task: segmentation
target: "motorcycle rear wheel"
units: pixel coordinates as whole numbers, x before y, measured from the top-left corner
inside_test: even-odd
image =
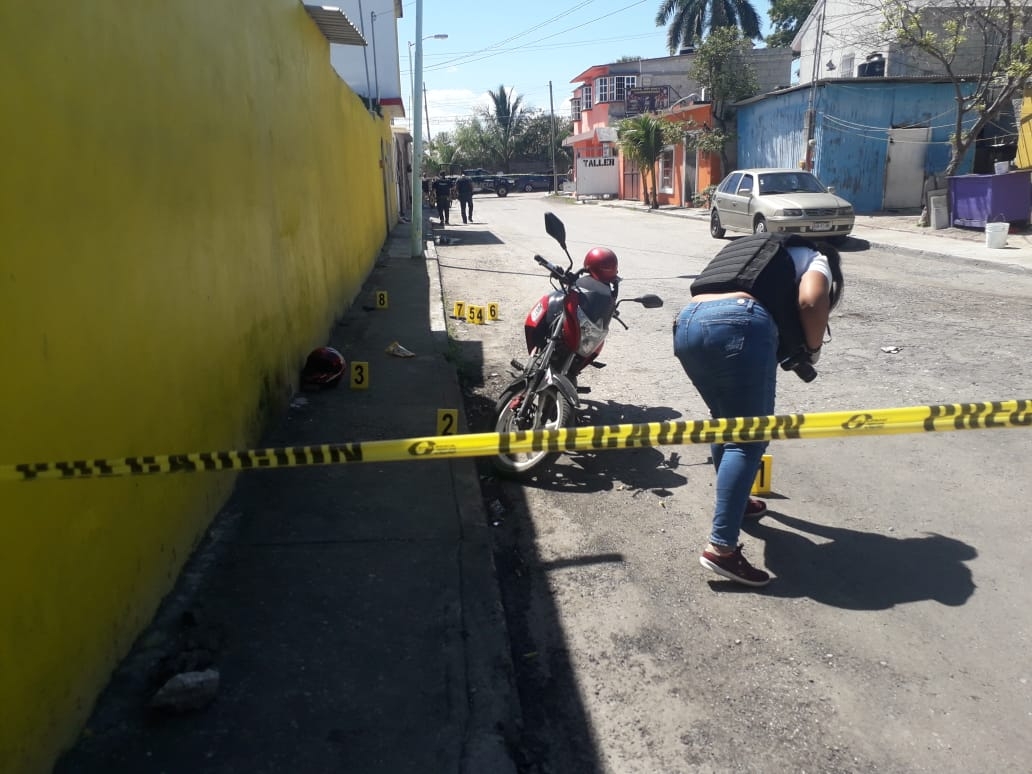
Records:
[[[498,401],[499,408],[495,425],[495,433],[509,433],[523,431],[558,429],[572,425],[574,420],[573,410],[556,388],[549,388],[539,392],[533,393],[522,390],[507,390]],[[508,454],[498,454],[493,459],[494,467],[501,475],[516,479],[528,476],[538,467],[553,462],[560,453],[538,450],[526,453]],[[526,418],[520,418],[517,413],[524,401],[533,401]]]

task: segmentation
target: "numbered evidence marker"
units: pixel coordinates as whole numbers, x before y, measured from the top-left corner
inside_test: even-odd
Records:
[[[485,310],[483,306],[469,305],[467,308],[467,318],[468,322],[479,325],[485,324]]]
[[[384,290],[379,290],[375,292],[375,305],[377,309],[387,309],[389,305],[388,302],[388,293]]]
[[[499,304],[496,302],[490,302],[487,306],[487,317],[488,321],[497,321],[499,318]]]
[[[772,456],[768,454],[764,454],[761,459],[761,463],[756,476],[751,492],[754,495],[768,495],[772,494]]]
[[[368,389],[369,385],[369,364],[365,361],[354,361],[351,363],[350,376],[350,387],[353,389]]]
[[[440,436],[457,434],[458,430],[458,413],[457,409],[437,409],[437,422],[436,435]]]
[[[453,305],[453,318],[460,319],[465,319],[466,315],[466,305],[464,301],[455,301]]]

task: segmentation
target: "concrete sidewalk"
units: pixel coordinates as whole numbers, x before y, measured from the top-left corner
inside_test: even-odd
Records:
[[[56,772],[295,773],[515,772],[507,746],[519,717],[507,636],[474,459],[344,465],[247,472],[155,620],[111,680],[77,746],[60,760]],[[368,361],[369,389],[339,388],[299,394],[263,446],[391,439],[436,435],[437,408],[458,409],[461,433],[467,431],[455,365],[450,361],[436,254],[425,261],[411,258],[409,225],[394,229],[358,299],[328,339],[350,361]],[[212,666],[220,677],[216,699],[204,709],[174,715],[146,708],[157,687],[172,674]],[[385,351],[394,340],[416,355],[408,359]],[[388,308],[375,310],[374,293],[387,291]]]

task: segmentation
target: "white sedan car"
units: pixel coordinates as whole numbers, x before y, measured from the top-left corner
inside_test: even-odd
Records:
[[[729,174],[714,192],[711,205],[710,232],[714,238],[723,238],[726,231],[747,233],[762,232],[797,234],[811,238],[840,242],[851,232],[854,224],[854,211],[850,202],[834,194],[834,188],[825,187],[811,172],[793,169],[764,168],[737,170]]]

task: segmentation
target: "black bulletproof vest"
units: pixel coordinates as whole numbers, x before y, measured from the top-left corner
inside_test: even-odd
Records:
[[[691,285],[692,294],[744,291],[756,298],[770,313],[777,325],[779,334],[778,359],[783,359],[806,344],[798,310],[798,288],[793,259],[785,248],[789,246],[803,246],[818,250],[812,241],[799,236],[764,233],[738,238],[722,248]]]

